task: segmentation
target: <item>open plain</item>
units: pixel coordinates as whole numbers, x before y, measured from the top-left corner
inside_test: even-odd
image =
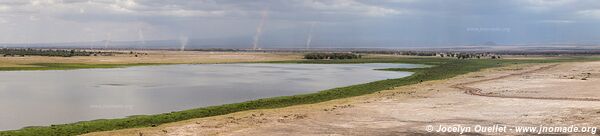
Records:
[[[249,52],[211,52],[189,51],[184,52],[178,51],[136,51],[131,53],[127,51],[117,51],[121,53],[110,56],[85,56],[63,57],[32,56],[18,57],[0,57],[0,67],[35,67],[37,66],[32,64],[44,63],[89,64],[164,64],[195,64],[218,63],[252,62],[276,61],[293,60],[301,59],[303,57],[299,54],[287,53],[271,53]]]

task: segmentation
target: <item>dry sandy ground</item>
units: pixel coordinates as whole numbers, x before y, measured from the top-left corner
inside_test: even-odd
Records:
[[[281,53],[261,53],[239,52],[210,52],[188,51],[183,52],[177,51],[140,51],[145,55],[139,54],[137,58],[134,54],[118,54],[114,56],[88,56],[66,57],[51,57],[37,56],[15,57],[0,57],[0,67],[14,67],[31,66],[26,64],[39,63],[73,63],[96,64],[121,64],[144,63],[158,63],[162,64],[183,63],[187,64],[200,63],[217,63],[240,62],[274,61],[300,59],[303,57],[299,54]]]
[[[481,93],[488,95],[486,96],[503,97],[515,97],[532,98],[555,99],[565,99],[591,101],[600,101],[600,85],[598,85],[600,76],[600,65],[591,65],[588,63],[577,63],[569,65],[558,65],[554,68],[534,73],[517,76],[508,77],[502,80],[496,80],[484,82],[472,86],[481,89]]]
[[[213,117],[194,119],[161,125],[156,127],[131,129],[94,133],[88,135],[228,135],[283,135],[287,136],[296,135],[454,135],[459,133],[428,133],[425,129],[429,124],[436,128],[440,125],[458,125],[474,127],[474,125],[491,126],[497,124],[506,125],[512,129],[516,126],[567,126],[596,127],[600,126],[600,102],[595,100],[600,98],[600,62],[522,65],[490,69],[459,76],[452,79],[426,82],[419,84],[401,87],[368,95],[313,104],[295,106],[284,108],[248,111]],[[524,134],[511,131],[505,133],[480,133],[472,132],[467,134],[498,135],[507,135]],[[469,89],[479,90],[478,94],[469,93]],[[556,99],[554,98],[587,98],[585,99]],[[575,133],[575,135],[590,135],[590,133]],[[514,99],[510,96],[519,96]]]

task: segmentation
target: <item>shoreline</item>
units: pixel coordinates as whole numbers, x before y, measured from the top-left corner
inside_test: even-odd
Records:
[[[115,119],[138,115],[151,115],[197,108],[249,101],[264,98],[314,93],[318,91],[388,79],[410,76],[413,72],[380,71],[374,69],[394,67],[417,68],[417,65],[381,63],[351,64],[287,64],[265,63],[237,63],[235,64],[190,64],[158,66],[141,66],[113,69],[87,69],[51,71],[42,71],[0,72],[4,77],[14,77],[16,81],[8,80],[1,85],[8,103],[24,103],[17,105],[20,107],[6,107],[8,112],[0,120],[5,119],[5,124],[1,124],[0,131],[18,129],[28,126],[42,126],[100,119]],[[25,82],[40,84],[46,88],[33,89],[17,87],[12,87]],[[63,99],[75,98],[92,99],[96,101],[81,100],[76,104],[67,103]],[[64,78],[64,84],[41,84],[56,78]],[[146,96],[160,94],[160,97],[145,97],[140,102],[130,99],[139,96]],[[357,79],[339,80],[328,80],[339,76],[348,77],[362,77]],[[57,107],[66,107],[61,110],[39,107],[43,103]],[[74,96],[70,93],[78,93],[82,91],[91,94],[84,97]],[[161,75],[161,81],[157,82],[148,75]],[[71,86],[78,86],[82,84],[86,85],[77,89],[67,89]],[[29,96],[11,95],[15,93],[32,94]],[[49,93],[41,96],[34,94],[40,91]],[[281,90],[282,87],[293,87],[293,90]],[[47,98],[47,100],[31,99],[31,97]],[[63,112],[79,116],[63,116]],[[297,75],[307,75],[303,78],[298,78]],[[19,90],[6,90],[10,88],[16,88]],[[69,79],[73,77],[80,77],[75,80]],[[249,79],[259,79],[262,81],[254,81]],[[45,116],[46,115],[55,115],[51,118]],[[73,109],[87,110],[85,112]],[[244,81],[243,85],[236,84]],[[23,113],[22,109],[29,110]],[[13,118],[15,117],[28,117],[26,118]]]
[[[492,70],[508,67],[515,67],[514,64],[509,66],[489,68],[447,79],[433,80],[420,83],[396,87],[369,94],[332,100],[319,103],[296,105],[287,107],[271,109],[260,109],[244,111],[228,114],[210,117],[193,119],[170,123],[154,127],[135,128],[111,131],[89,133],[83,135],[90,136],[119,135],[190,135],[196,134],[209,135],[247,135],[245,131],[251,131],[255,128],[261,128],[265,125],[271,127],[275,127],[267,124],[284,124],[297,121],[302,121],[319,120],[325,116],[329,117],[338,116],[342,116],[348,112],[356,112],[351,110],[356,107],[363,105],[388,101],[387,99],[393,99],[399,101],[409,101],[412,99],[426,98],[440,91],[409,91],[404,89],[410,88],[412,89],[435,85],[444,84],[449,81],[466,79],[469,75],[485,73]],[[282,135],[277,131],[269,133],[261,133],[259,134],[278,135]],[[519,65],[547,65],[545,64],[516,64]],[[309,129],[301,129],[306,131]]]
[[[151,51],[144,55],[136,57],[132,54],[116,54],[113,56],[85,56],[63,57],[34,56],[18,57],[0,57],[0,71],[38,70],[66,70],[75,69],[98,68],[115,68],[132,66],[149,65],[187,64],[209,64],[232,63],[242,63],[263,62],[278,61],[301,60],[301,54],[285,53],[274,54],[270,53],[253,53],[231,52],[186,52],[164,51]]]
[[[411,76],[403,78],[378,81],[362,84],[336,88],[309,94],[268,98],[261,99],[240,103],[221,105],[161,114],[151,115],[144,115],[120,119],[104,119],[92,121],[86,121],[75,123],[59,125],[53,125],[49,127],[31,127],[18,130],[0,132],[0,134],[43,134],[55,134],[70,135],[87,133],[91,132],[130,128],[145,127],[156,126],[160,124],[198,118],[221,115],[242,111],[261,109],[269,109],[285,107],[289,106],[316,103],[368,94],[395,87],[400,86],[420,83],[424,81],[444,79],[486,68],[496,67],[509,64],[514,63],[532,63],[528,61],[520,61],[512,60],[508,61],[492,60],[473,60],[465,61],[461,60],[424,58],[396,58],[392,59],[371,59],[349,60],[323,61],[295,61],[295,63],[322,63],[326,64],[347,63],[389,63],[393,62],[400,63],[415,63],[433,65],[437,64],[437,66],[427,68],[405,69],[386,69],[389,70],[401,70],[415,73]],[[71,128],[66,130],[60,128]],[[289,62],[278,62],[280,63],[290,63]],[[552,60],[547,62],[553,62]]]
[[[445,135],[458,133],[448,132],[432,133],[425,131],[424,126],[431,125],[449,127],[455,125],[470,127],[477,126],[488,127],[501,125],[511,130],[507,132],[494,132],[472,133],[468,134],[516,135],[524,133],[516,133],[512,129],[521,126],[537,126],[541,123],[547,126],[575,125],[581,127],[591,127],[584,125],[588,123],[599,124],[593,120],[599,116],[591,115],[578,123],[546,121],[546,118],[563,118],[560,116],[580,116],[581,113],[572,113],[571,108],[592,108],[590,112],[596,113],[594,104],[580,105],[589,102],[556,100],[516,99],[512,98],[494,98],[465,94],[463,90],[453,87],[459,85],[464,85],[469,83],[494,82],[498,80],[513,81],[522,75],[543,73],[550,69],[557,69],[553,65],[568,67],[574,64],[600,64],[597,60],[596,62],[585,62],[538,64],[521,64],[485,69],[447,79],[429,81],[421,83],[398,87],[370,94],[312,104],[297,105],[283,108],[250,110],[212,117],[194,119],[170,123],[154,127],[136,128],[111,131],[90,133],[85,135],[93,136],[114,135],[253,135],[304,135],[308,134],[317,135]],[[523,105],[529,105],[541,102],[547,103],[551,106],[533,107],[522,106],[514,107],[505,103],[511,103]],[[563,104],[571,110],[555,112],[566,107],[551,107],[558,104]],[[534,118],[541,113],[543,118]],[[590,109],[580,109],[586,112]],[[498,109],[488,109],[493,107]]]

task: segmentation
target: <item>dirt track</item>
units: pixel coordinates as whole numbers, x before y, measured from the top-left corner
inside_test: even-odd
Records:
[[[517,96],[511,96],[495,95],[492,93],[482,93],[482,89],[478,88],[470,87],[468,85],[474,84],[496,80],[504,79],[509,77],[520,76],[533,73],[540,71],[549,69],[554,67],[558,65],[556,63],[555,65],[551,65],[542,67],[536,69],[523,72],[514,74],[511,74],[494,78],[487,79],[464,83],[457,84],[452,86],[454,88],[461,89],[465,91],[465,93],[472,95],[488,97],[509,98],[529,99],[533,99],[554,100],[560,100],[581,101],[600,101],[600,99],[594,98],[579,98],[557,97],[539,97]]]
[[[379,93],[315,104],[294,106],[285,108],[248,111],[214,117],[195,119],[167,124],[151,128],[141,128],[89,134],[93,135],[283,135],[287,136],[294,135],[445,135],[458,133],[429,133],[425,131],[425,126],[452,125],[472,126],[477,125],[491,126],[496,124],[505,125],[509,127],[520,126],[567,126],[572,125],[579,126],[596,127],[600,126],[600,102],[596,101],[600,96],[600,62],[549,64],[533,65],[523,65],[491,69],[459,76],[448,80],[434,81],[387,90]],[[469,134],[499,135],[513,135],[518,133],[471,133]],[[580,135],[590,133],[576,133]]]

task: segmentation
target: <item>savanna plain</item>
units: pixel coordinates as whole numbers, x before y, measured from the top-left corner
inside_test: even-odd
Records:
[[[0,135],[134,135],[138,136],[155,135],[444,135],[460,133],[438,133],[425,130],[427,126],[452,125],[472,126],[477,125],[489,126],[502,125],[512,129],[516,126],[600,126],[600,58],[595,56],[563,56],[559,57],[521,56],[507,56],[501,59],[474,59],[462,60],[450,58],[368,54],[359,59],[343,60],[303,60],[301,54],[291,53],[219,52],[194,52],[150,51],[145,54],[135,57],[126,53],[113,56],[53,57],[30,56],[0,58],[0,70],[62,70],[88,68],[114,68],[144,65],[220,63],[251,63],[322,64],[383,63],[404,63],[429,65],[422,68],[391,68],[379,70],[415,72],[410,76],[330,89],[313,93],[262,99],[239,103],[207,107],[154,115],[135,116],[119,119],[105,119],[39,127],[29,127],[17,130],[1,131]],[[504,133],[499,132],[483,133],[469,132],[464,134],[475,135],[521,135],[538,134],[534,132],[518,132],[511,131]],[[595,135],[588,132],[574,135]]]

